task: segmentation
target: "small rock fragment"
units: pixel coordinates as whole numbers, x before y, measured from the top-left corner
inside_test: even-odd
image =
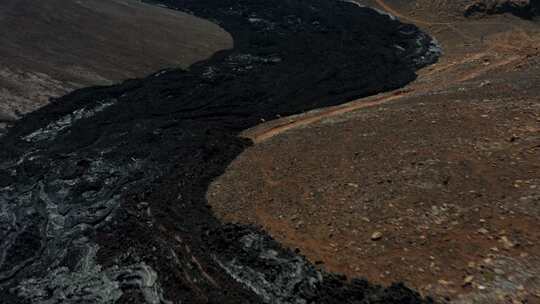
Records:
[[[482,81],[479,86],[479,87],[483,87],[491,84],[491,81],[487,80],[483,81]]]
[[[447,286],[452,284],[453,283],[442,279],[440,280],[438,280],[438,282],[440,285]]]
[[[383,235],[382,233],[377,231],[378,232],[374,232],[371,236],[371,240],[376,241],[376,240],[380,240],[381,239]]]
[[[502,236],[500,240],[502,242],[505,249],[510,249],[516,246],[515,245],[515,244],[510,241],[506,236]]]
[[[488,230],[484,228],[481,228],[477,230],[479,232],[477,233],[483,234],[485,235],[489,233],[489,232]]]
[[[463,286],[468,286],[468,285],[472,284],[473,280],[474,280],[474,276],[470,275],[466,277],[465,278],[463,284]]]

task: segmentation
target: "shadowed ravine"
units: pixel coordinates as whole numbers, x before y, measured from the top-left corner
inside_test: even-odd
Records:
[[[415,79],[415,70],[436,60],[440,52],[432,39],[411,25],[406,25],[374,11],[341,1],[323,0],[281,0],[271,2],[252,0],[207,0],[189,1],[162,1],[167,6],[189,12],[217,23],[234,37],[235,49],[217,53],[209,60],[195,64],[188,70],[162,71],[143,79],[127,81],[119,85],[78,90],[27,116],[17,123],[1,141],[0,160],[0,297],[3,303],[420,303],[426,301],[416,293],[398,284],[385,289],[361,280],[347,281],[344,277],[318,270],[299,254],[283,248],[257,228],[222,224],[213,215],[206,202],[205,195],[210,182],[223,173],[228,164],[251,143],[237,136],[240,132],[261,122],[398,88]]]

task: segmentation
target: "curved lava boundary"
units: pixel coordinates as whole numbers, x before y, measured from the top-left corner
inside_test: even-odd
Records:
[[[223,224],[214,217],[205,199],[208,186],[251,142],[238,136],[240,132],[261,122],[398,88],[415,79],[417,69],[438,60],[439,51],[433,40],[413,26],[347,2],[327,0],[281,0],[272,2],[252,0],[169,0],[160,3],[169,7],[189,12],[217,23],[234,36],[235,48],[217,53],[210,59],[193,65],[187,70],[165,70],[143,79],[125,81],[119,85],[78,90],[27,116],[15,125],[1,141],[0,167],[0,297],[3,303],[419,303],[430,302],[399,283],[385,289],[360,279],[351,280],[316,268],[298,253],[283,248],[258,228]]]

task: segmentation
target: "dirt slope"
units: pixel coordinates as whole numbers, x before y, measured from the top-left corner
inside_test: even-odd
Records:
[[[76,88],[94,85],[104,85],[135,77],[141,77],[165,67],[186,67],[209,56],[220,49],[232,48],[232,40],[229,34],[210,22],[182,13],[129,0],[88,0],[82,1],[60,0],[5,0],[0,2],[0,94],[0,123],[15,119],[19,113],[26,113],[46,104],[50,97],[58,97]]]
[[[362,1],[390,12],[407,21],[414,22],[434,35],[442,45],[445,53],[440,62],[421,71],[419,79],[402,90],[304,114],[259,126],[243,134],[258,143],[242,154],[210,188],[207,197],[217,215],[225,221],[258,224],[291,248],[297,248],[312,261],[327,269],[385,284],[401,280],[442,302],[467,303],[540,303],[540,165],[540,60],[539,55],[540,27],[538,23],[507,15],[468,20],[456,13],[454,5],[444,6],[444,0],[429,6],[424,1]]]

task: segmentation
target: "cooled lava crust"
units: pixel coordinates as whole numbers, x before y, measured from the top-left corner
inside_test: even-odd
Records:
[[[440,52],[432,39],[412,25],[403,24],[386,15],[342,1],[322,0],[277,0],[273,2],[252,0],[207,0],[189,1],[171,0],[160,3],[211,20],[230,32],[235,42],[234,49],[217,53],[209,60],[195,64],[187,70],[164,70],[143,79],[127,81],[119,85],[78,90],[27,116],[17,123],[0,142],[0,298],[3,303],[418,303],[431,302],[399,283],[385,289],[361,279],[351,279],[316,268],[298,253],[283,248],[264,232],[254,227],[221,224],[214,216],[205,199],[207,187],[251,142],[236,136],[243,130],[263,121],[398,88],[415,79],[417,68],[435,62]]]
[[[510,13],[526,19],[531,19],[540,14],[540,0],[477,0],[467,6],[466,6],[464,14],[466,17],[488,14],[488,15]]]

